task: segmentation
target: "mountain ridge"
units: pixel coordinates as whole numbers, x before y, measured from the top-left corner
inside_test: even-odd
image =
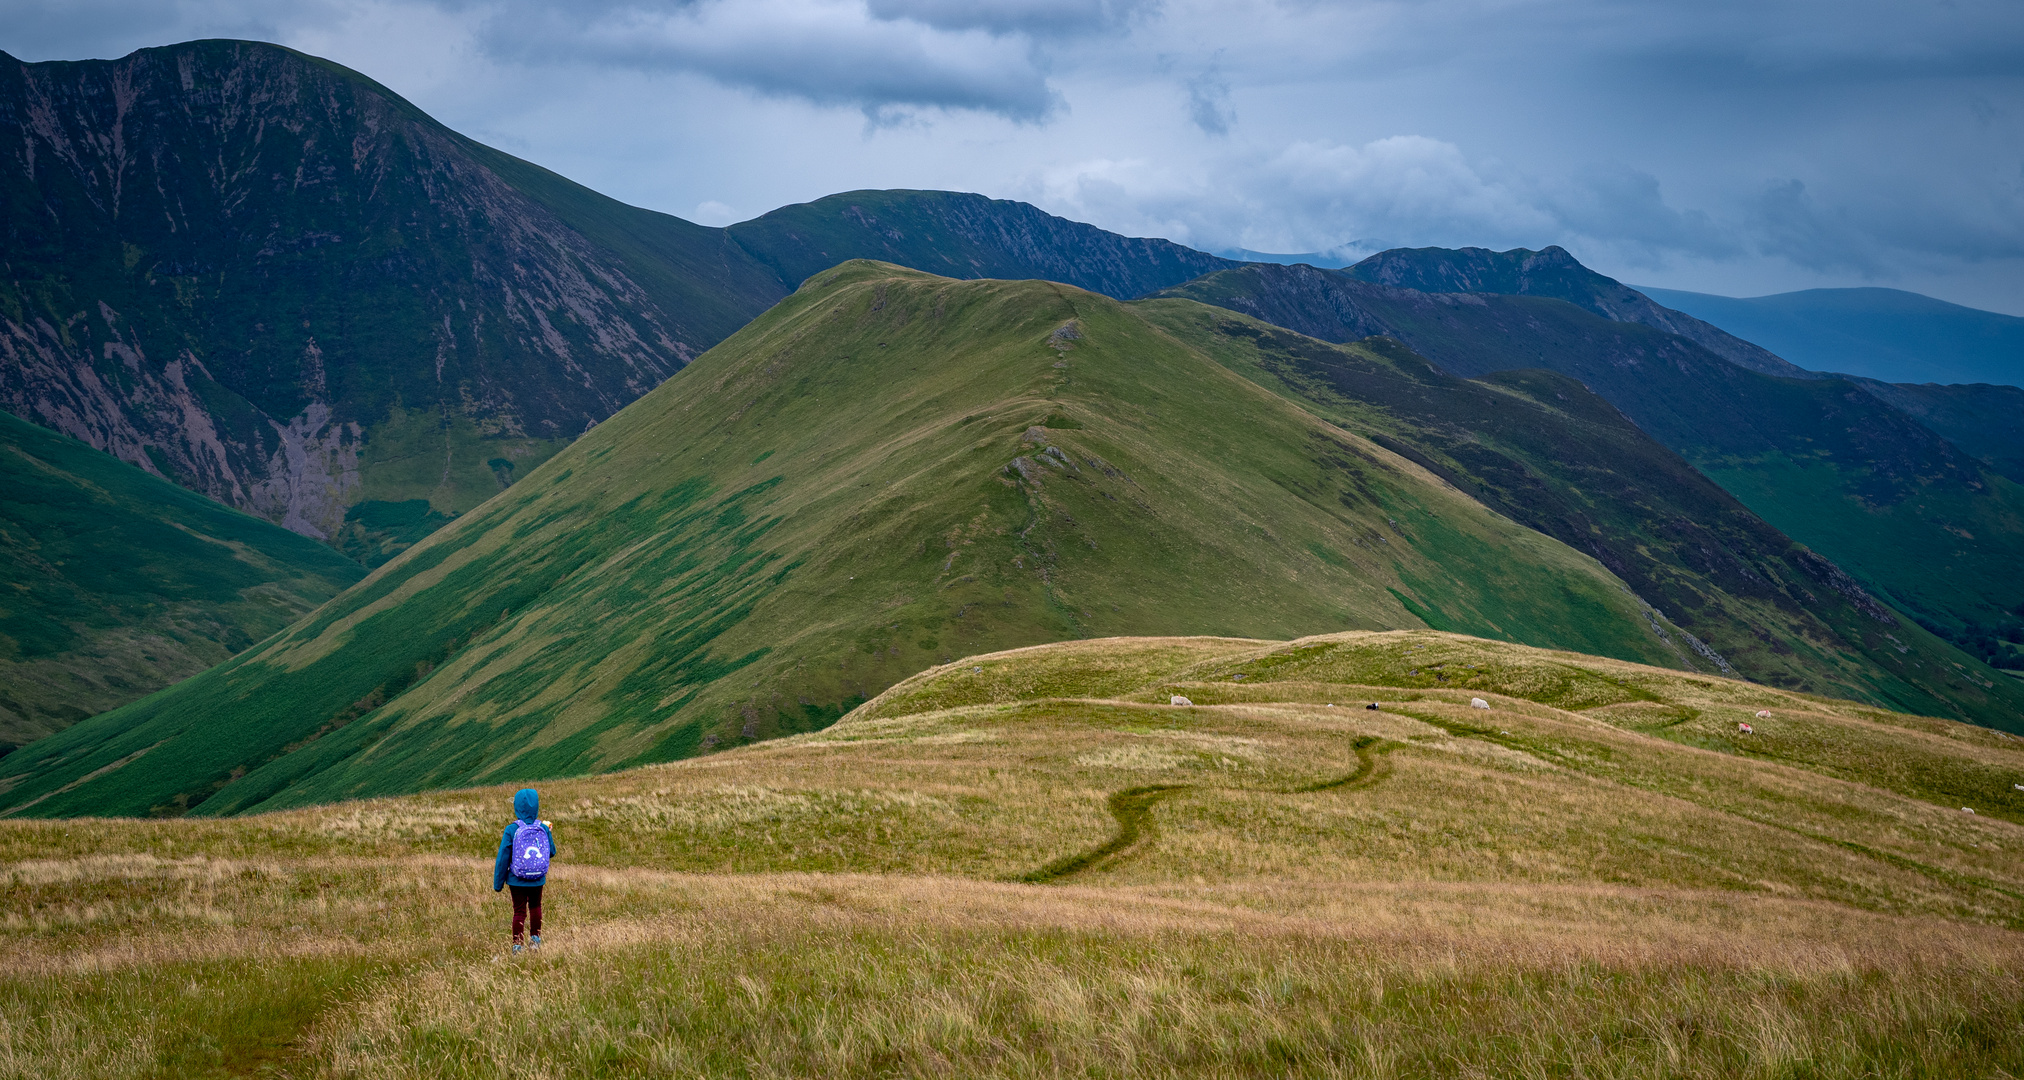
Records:
[[[1213,358],[1186,323],[1053,282],[956,281],[862,260],[834,268],[479,509],[436,532],[261,649],[0,759],[0,813],[226,814],[495,780],[598,772],[821,727],[900,678],[970,653],[1076,637],[1152,632],[1248,636],[1277,625],[1341,629],[1428,626],[1701,670],[1721,663],[1593,557],[1501,515],[1383,442],[1334,423]],[[1897,677],[1829,626],[1790,639],[1825,656],[1795,661],[1824,687],[1863,686],[1994,721],[2024,686],[1943,686],[1916,672],[1949,653],[1913,626],[1895,631],[1913,650]],[[1424,360],[1356,354],[1406,380]],[[1490,386],[1483,391],[1517,408],[1520,391]],[[1848,683],[1850,663],[1873,683]]]
[[[1230,264],[1166,241],[1125,239],[1024,206],[953,193],[844,193],[718,230],[618,202],[448,129],[378,83],[336,64],[265,43],[210,40],[138,51],[118,60],[26,64],[0,54],[0,238],[9,254],[0,281],[0,406],[150,471],[376,563],[410,543],[412,530],[374,528],[400,504],[426,499],[427,513],[395,515],[436,524],[471,509],[836,261],[859,255],[899,255],[960,276],[1054,277],[1124,297]]]
[[[1827,556],[1894,604],[1990,661],[2009,655],[1990,636],[2024,624],[2024,592],[2007,568],[2024,550],[2024,489],[1854,381],[1810,372],[1805,379],[1781,378],[1746,369],[1688,339],[1640,322],[1617,321],[1557,297],[1534,294],[1436,293],[1364,281],[1345,272],[1254,264],[1214,274],[1158,294],[1214,303],[1325,340],[1341,342],[1388,334],[1460,376],[1545,366],[1580,379],[1772,524]],[[1408,253],[1421,282],[1518,286],[1524,282],[1472,274],[1479,258],[1462,255],[1457,275],[1438,273],[1438,248]],[[1521,250],[1491,266],[1501,272],[1522,270]]]
[[[1464,627],[1664,662],[1674,657],[1635,602],[1599,564],[1491,513],[1404,459],[1330,426],[1188,349],[1111,299],[1046,282],[958,282],[862,261],[828,271],[641,402],[596,428],[479,511],[452,522],[262,649],[0,760],[0,805],[29,813],[219,813],[466,783],[503,769],[530,776],[598,771],[826,725],[857,702],[914,671],[971,652],[1130,629],[1234,634],[1272,625],[1425,626],[1416,610]]]

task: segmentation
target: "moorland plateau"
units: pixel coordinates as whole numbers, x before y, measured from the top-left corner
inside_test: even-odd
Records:
[[[1659,668],[1425,631],[1338,634],[1283,643],[1195,637],[1074,642],[975,657],[909,678],[831,728],[680,762],[541,785],[564,855],[550,877],[544,950],[507,958],[504,903],[483,888],[511,788],[443,792],[225,819],[0,821],[0,995],[9,1016],[0,1071],[33,1077],[280,1074],[348,1077],[670,1075],[1950,1077],[2024,1072],[2024,860],[2024,743],[2000,732]]]

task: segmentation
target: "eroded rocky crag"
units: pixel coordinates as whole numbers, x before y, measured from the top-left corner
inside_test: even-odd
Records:
[[[502,156],[454,135],[369,80],[274,46],[204,41],[100,62],[0,65],[0,213],[6,256],[0,279],[0,407],[88,442],[143,468],[314,537],[332,536],[359,494],[362,445],[395,409],[426,410],[494,437],[568,439],[645,393],[750,314],[683,319],[616,254],[499,174]]]

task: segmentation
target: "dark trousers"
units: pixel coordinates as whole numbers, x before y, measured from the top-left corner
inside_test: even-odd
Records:
[[[542,928],[542,885],[513,885],[508,886],[513,904],[512,933],[513,940],[518,941],[523,938],[523,927],[535,936],[539,936]]]

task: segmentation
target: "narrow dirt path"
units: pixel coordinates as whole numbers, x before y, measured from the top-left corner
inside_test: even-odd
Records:
[[[1095,847],[1058,859],[1013,880],[1024,883],[1050,883],[1120,860],[1156,834],[1150,813],[1157,802],[1185,792],[1198,790],[1263,791],[1280,794],[1305,794],[1360,786],[1377,778],[1379,763],[1376,755],[1391,747],[1373,736],[1360,736],[1351,743],[1358,761],[1356,769],[1347,775],[1299,787],[1266,789],[1221,785],[1169,784],[1132,787],[1111,794],[1106,801],[1108,810],[1119,825],[1112,838]]]

